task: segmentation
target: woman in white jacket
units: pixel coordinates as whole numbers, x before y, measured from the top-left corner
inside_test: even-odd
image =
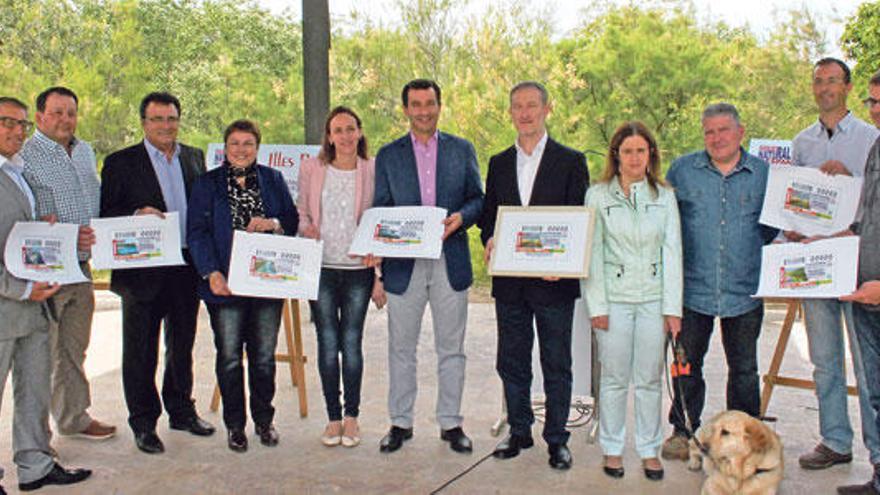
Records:
[[[631,381],[635,387],[635,445],[647,479],[662,480],[663,468],[657,456],[663,439],[661,424],[663,357],[666,331],[677,336],[682,312],[682,272],[680,226],[676,201],[672,189],[665,185],[660,176],[660,154],[655,140],[643,123],[633,121],[622,124],[612,137],[602,180],[588,189],[585,201],[597,215],[593,241],[590,276],[584,283],[592,327],[596,330],[601,368],[599,441],[605,455],[603,470],[610,476],[617,478],[624,476],[623,457],[628,390]]]

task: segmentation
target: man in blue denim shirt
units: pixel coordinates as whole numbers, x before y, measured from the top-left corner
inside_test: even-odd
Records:
[[[768,173],[768,163],[744,151],[741,145],[745,131],[735,106],[718,102],[707,107],[701,115],[705,150],[682,156],[674,161],[665,178],[675,189],[681,217],[684,277],[684,308],[681,332],[678,337],[690,366],[690,375],[674,378],[675,399],[668,416],[675,432],[663,445],[662,454],[665,459],[687,459],[687,426],[683,403],[694,430],[699,427],[705,396],[705,384],[702,374],[703,359],[708,349],[716,315],[721,319],[722,340],[728,365],[727,409],[741,410],[754,416],[759,415],[759,383],[757,371],[757,342],[763,318],[763,302],[750,296],[756,292],[760,275],[761,248],[776,236],[777,230],[758,224]]]

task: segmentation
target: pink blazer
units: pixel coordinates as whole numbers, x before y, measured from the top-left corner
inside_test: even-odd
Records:
[[[302,162],[298,178],[298,189],[297,208],[300,218],[298,232],[302,235],[309,226],[314,226],[320,233],[320,212],[322,191],[326,172],[326,167],[331,166],[322,162],[317,158],[308,158]],[[356,212],[356,220],[358,222],[364,210],[372,207],[375,178],[375,167],[373,159],[363,159],[359,157],[356,166],[355,204]]]

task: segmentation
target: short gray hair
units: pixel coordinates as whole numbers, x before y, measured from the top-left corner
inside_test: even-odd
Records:
[[[509,97],[510,103],[512,104],[513,95],[518,91],[523,89],[532,88],[538,90],[541,96],[542,102],[545,105],[547,105],[549,98],[549,94],[545,86],[540,83],[536,81],[523,81],[518,83],[510,90]]]
[[[720,103],[715,103],[708,106],[702,111],[701,122],[709,118],[720,116],[730,116],[740,128],[742,126],[738,110],[734,105],[724,102],[718,102]]]

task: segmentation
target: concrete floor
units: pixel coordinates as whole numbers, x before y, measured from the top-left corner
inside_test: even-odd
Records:
[[[116,438],[100,442],[58,437],[53,443],[64,465],[93,468],[92,478],[73,487],[46,487],[41,493],[90,494],[166,494],[263,493],[296,494],[327,493],[429,493],[491,451],[498,440],[489,433],[500,412],[501,384],[494,370],[496,337],[493,305],[471,304],[466,349],[468,358],[467,379],[463,409],[465,429],[475,442],[475,452],[470,455],[455,454],[438,437],[438,428],[433,419],[436,386],[432,331],[427,315],[420,343],[419,394],[414,438],[399,451],[389,455],[378,453],[378,442],[387,429],[386,403],[387,381],[386,312],[370,309],[364,341],[365,369],[361,411],[362,445],[353,449],[323,447],[318,440],[326,421],[315,360],[315,335],[304,303],[303,310],[309,416],[301,420],[285,366],[279,364],[276,424],[282,439],[278,448],[265,448],[254,438],[249,424],[250,450],[243,455],[228,451],[220,414],[210,412],[208,406],[214,385],[212,336],[203,310],[196,347],[196,387],[194,393],[200,413],[220,430],[213,437],[201,438],[168,429],[166,416],[161,417],[157,431],[167,447],[163,455],[140,454],[127,427],[120,372],[120,318],[116,296],[101,292],[87,365],[91,378],[93,399],[92,415],[121,428]],[[682,462],[666,462],[666,479],[659,483],[646,480],[630,443],[626,455],[626,477],[615,481],[602,474],[600,447],[587,441],[588,428],[573,429],[570,443],[575,465],[567,472],[553,471],[547,464],[546,447],[540,439],[540,425],[535,426],[536,447],[509,461],[487,460],[442,493],[615,493],[698,494],[703,475],[687,471]],[[779,419],[772,425],[785,442],[786,474],[782,494],[831,494],[838,484],[862,482],[870,477],[870,467],[858,431],[856,399],[850,398],[850,410],[857,432],[854,463],[818,472],[805,472],[797,466],[797,457],[818,442],[816,400],[810,391],[781,388],[775,393],[768,414]],[[708,396],[705,418],[722,409],[724,402],[725,364],[717,331],[707,361]],[[8,472],[1,484],[12,494],[17,486],[11,446],[11,392],[7,386],[0,423],[0,462]],[[797,325],[782,369],[787,375],[810,377],[803,328]],[[767,368],[783,315],[783,307],[769,309],[761,341],[761,372]]]

